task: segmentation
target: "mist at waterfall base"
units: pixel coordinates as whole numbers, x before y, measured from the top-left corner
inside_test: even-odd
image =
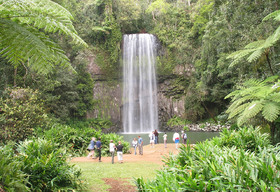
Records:
[[[154,35],[150,34],[128,34],[123,36],[123,96],[122,115],[123,129],[124,133],[145,133],[153,131],[158,128],[158,117],[157,94],[156,69],[155,63],[156,59],[156,39]]]

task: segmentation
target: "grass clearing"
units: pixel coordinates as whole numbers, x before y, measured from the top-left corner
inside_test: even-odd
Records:
[[[122,164],[116,163],[115,164],[107,163],[101,162],[103,163],[83,162],[78,162],[72,163],[81,168],[83,175],[83,179],[85,179],[89,186],[89,191],[94,191],[105,192],[111,187],[105,184],[105,182],[101,179],[106,178],[128,178],[134,186],[134,178],[142,177],[146,180],[147,179],[152,179],[156,175],[156,171],[161,169],[162,165],[156,163],[141,161],[139,162],[126,162]]]

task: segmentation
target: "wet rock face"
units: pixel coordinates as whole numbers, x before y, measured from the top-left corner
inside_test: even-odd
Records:
[[[109,131],[113,132],[118,131],[122,131],[122,82],[118,81],[106,81],[103,77],[102,80],[98,80],[95,82],[94,91],[93,89],[94,94],[93,96],[97,103],[95,109],[87,113],[87,118],[95,118],[99,117],[109,119],[115,124]],[[175,99],[172,97],[170,97],[166,94],[169,93],[169,88],[170,84],[165,82],[158,84],[158,103],[159,125],[159,129],[167,130],[167,126],[166,124],[169,119],[176,115],[180,117],[184,114],[184,97]]]
[[[94,110],[89,112],[88,111],[87,118],[95,118],[99,117],[107,119],[109,119],[115,124],[120,124],[121,116],[121,94],[122,96],[121,90],[120,83],[116,81],[96,81],[94,86],[93,93],[94,93],[93,97],[97,102]]]

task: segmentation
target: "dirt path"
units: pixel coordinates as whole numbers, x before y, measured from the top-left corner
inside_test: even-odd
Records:
[[[152,148],[149,144],[143,147],[143,155],[139,155],[137,150],[137,155],[134,155],[134,149],[131,149],[131,154],[124,154],[123,157],[124,163],[129,162],[136,162],[147,161],[161,164],[162,165],[164,164],[162,160],[163,160],[163,156],[169,156],[170,153],[174,154],[178,154],[178,150],[175,148],[175,144],[167,144],[167,148],[164,147],[164,144],[158,144],[153,147]],[[111,186],[111,188],[107,190],[109,191],[107,192],[133,192],[137,191],[137,190],[136,186],[132,185],[129,184],[125,179],[121,178],[117,179],[113,178],[103,178],[103,179],[107,185]],[[71,162],[94,162],[99,163],[98,159],[89,159],[86,157],[76,157],[71,160]],[[105,162],[110,163],[111,161],[111,157],[102,157],[102,162]],[[115,162],[118,163],[117,157],[115,157]]]
[[[161,164],[163,164],[162,159],[163,156],[167,156],[170,154],[168,153],[178,154],[178,150],[175,148],[175,144],[167,144],[167,148],[164,147],[164,144],[157,144],[153,147],[152,147],[149,145],[144,146],[143,149],[143,155],[139,155],[138,151],[137,150],[137,155],[134,155],[134,149],[131,148],[131,154],[125,154],[123,155],[124,163],[127,162],[133,162],[146,161],[153,162]],[[98,159],[89,159],[86,157],[76,157],[71,160],[71,162],[98,162]],[[111,162],[111,157],[102,157],[102,162]],[[115,157],[115,162],[117,162],[117,157]]]

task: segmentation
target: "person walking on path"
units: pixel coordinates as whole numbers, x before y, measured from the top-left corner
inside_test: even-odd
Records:
[[[101,138],[98,138],[98,141],[96,143],[97,153],[98,151],[99,162],[101,162],[101,149],[102,147]]]
[[[165,132],[163,136],[164,144],[165,148],[167,148],[167,134]]]
[[[140,135],[139,137],[138,135],[138,145],[139,151],[139,155],[143,155],[143,140]]]
[[[151,147],[154,148],[155,138],[154,131],[149,134],[149,135]]]
[[[113,140],[111,140],[109,146],[109,150],[111,154],[112,158],[112,164],[114,164],[114,159],[115,149],[116,147],[114,143],[113,144]]]
[[[95,137],[92,137],[92,138],[88,147],[89,152],[90,151],[87,157],[89,159],[91,156],[93,160],[95,157],[94,157],[95,143],[95,139],[96,141]]]
[[[118,160],[120,163],[123,163],[123,144],[122,146],[121,141],[119,141],[117,147],[116,145],[117,150],[117,154]]]
[[[134,152],[136,153],[134,153],[136,156],[137,152],[137,147],[138,143],[136,138],[134,138],[132,142],[132,146],[134,147]]]
[[[179,133],[175,132],[173,135],[173,141],[175,142],[176,150],[178,148],[178,144],[180,140],[180,138]]]
[[[186,132],[185,134],[183,130],[181,136],[183,143],[184,144],[186,144],[187,139],[187,135]]]
[[[156,144],[160,143],[158,142],[158,138],[159,134],[155,128],[154,134],[155,136],[155,144]]]

